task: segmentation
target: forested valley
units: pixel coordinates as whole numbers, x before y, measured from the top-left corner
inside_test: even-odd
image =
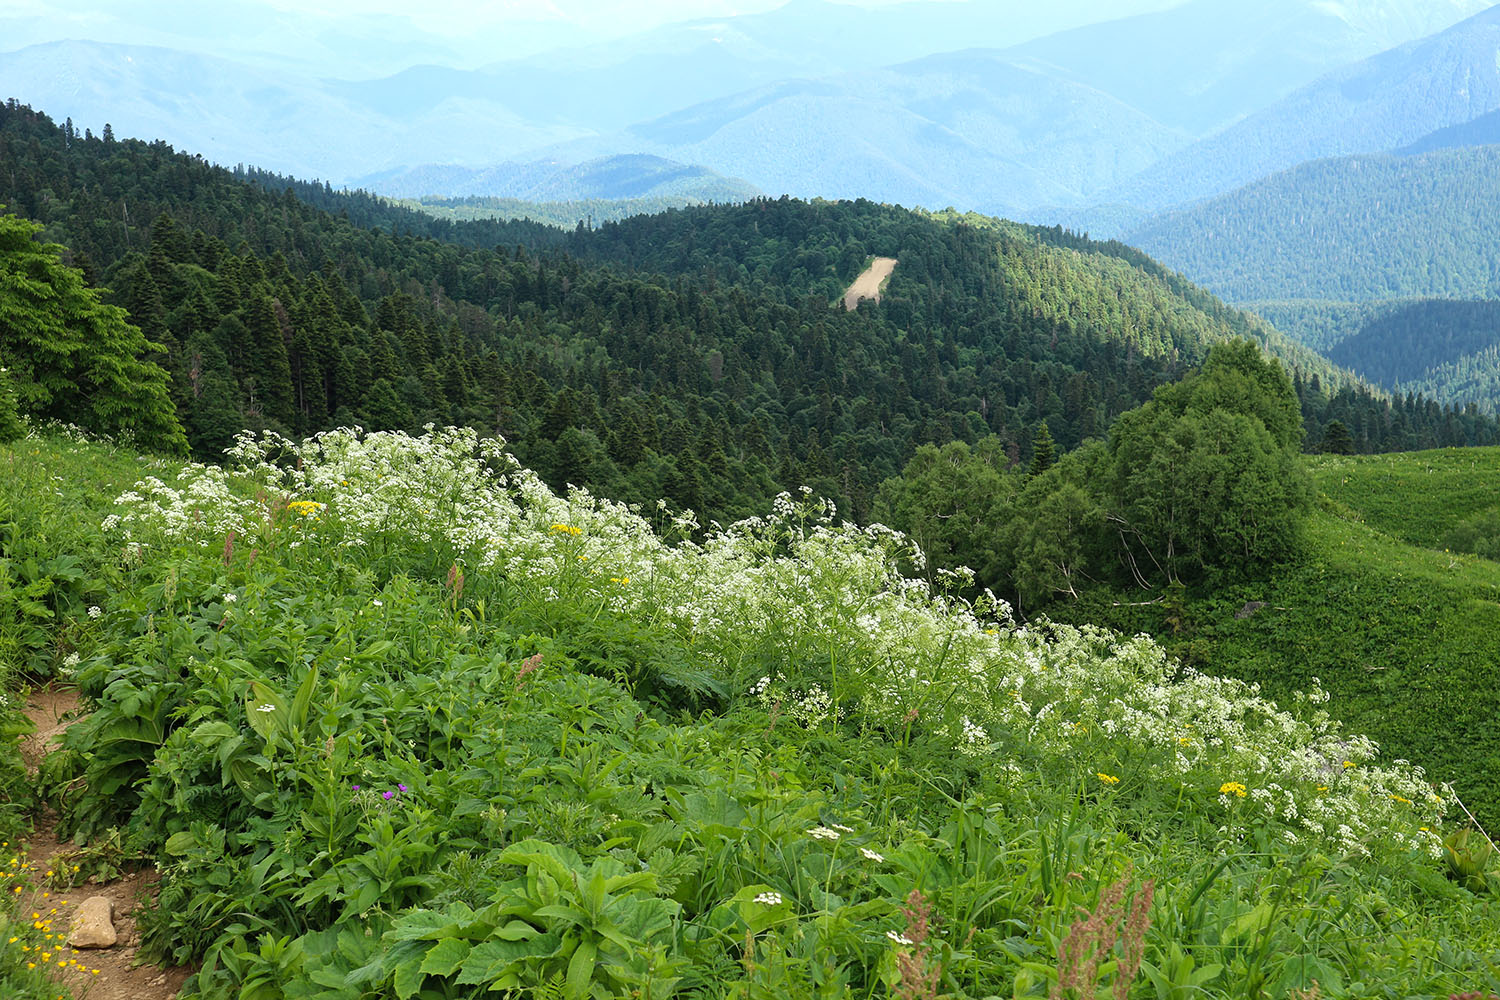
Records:
[[[0,110],[0,201],[30,220],[165,353],[160,356],[192,454],[212,460],[247,426],[297,435],[344,424],[376,429],[455,423],[505,435],[518,457],[559,489],[569,482],[644,504],[661,497],[722,521],[759,511],[775,493],[807,484],[857,520],[868,519],[878,484],[898,473],[918,445],[993,440],[1009,465],[1030,463],[1041,427],[1063,451],[1104,433],[1116,417],[1203,359],[1210,344],[1238,336],[1257,340],[1292,364],[1310,448],[1333,421],[1348,429],[1358,452],[1496,441],[1494,420],[1418,398],[1386,399],[1249,315],[1228,308],[1123,244],[1097,244],[1063,231],[856,203],[773,201],[680,210],[567,232],[527,222],[439,221],[368,196],[250,170],[228,172],[163,145],[91,134],[14,103]],[[885,304],[849,313],[831,306],[870,256],[900,258]]]

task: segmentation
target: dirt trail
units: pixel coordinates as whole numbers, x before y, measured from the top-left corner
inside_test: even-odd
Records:
[[[892,273],[897,263],[895,258],[880,257],[874,259],[870,266],[851,284],[844,298],[845,310],[854,311],[861,299],[872,299],[878,304],[881,298],[881,289]]]
[[[113,948],[81,951],[76,957],[90,969],[100,969],[98,976],[89,974],[85,985],[75,975],[68,980],[80,996],[86,984],[88,1000],[173,1000],[190,971],[186,969],[164,969],[152,966],[132,967],[138,953],[139,939],[132,912],[145,897],[154,896],[158,874],[149,867],[101,885],[91,883],[45,895],[40,889],[29,903],[34,911],[45,914],[55,909],[54,927],[65,931],[78,904],[93,896],[106,896],[114,905],[114,923],[119,939]],[[77,689],[48,687],[31,692],[25,711],[37,730],[25,738],[21,749],[28,768],[34,771],[43,757],[55,747],[55,739],[74,721],[78,704]],[[24,850],[41,873],[53,869],[63,853],[72,849],[72,843],[59,843],[56,836],[56,816],[49,812],[36,818],[36,832],[23,840]]]

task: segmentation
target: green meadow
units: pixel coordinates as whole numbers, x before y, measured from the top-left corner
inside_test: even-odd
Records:
[[[31,779],[6,741],[5,831],[13,844],[44,801],[58,810],[66,833],[162,871],[161,897],[138,913],[147,957],[196,967],[183,996],[267,998],[479,997],[1435,997],[1500,989],[1500,935],[1486,848],[1435,767],[1422,772],[1368,741],[1381,697],[1423,705],[1436,738],[1481,718],[1494,605],[1494,564],[1412,546],[1376,529],[1359,502],[1375,485],[1335,494],[1326,483],[1368,460],[1317,467],[1327,500],[1310,529],[1311,558],[1252,618],[1232,618],[1249,591],[1189,601],[1180,649],[1239,650],[1260,687],[1183,668],[1150,638],[1058,624],[1016,622],[1002,603],[971,604],[902,577],[911,548],[891,531],[843,525],[814,497],[785,495],[760,519],[705,531],[668,507],[634,510],[578,492],[559,497],[493,443],[455,429],[423,435],[330,433],[305,442],[247,437],[223,470],[153,459],[65,434],[35,434],[0,450],[8,732],[15,734],[25,684],[77,684],[89,710]],[[28,1000],[66,990],[27,964],[46,932],[25,920],[41,882],[19,862],[6,870],[10,946],[0,952],[0,989]],[[1479,760],[1453,776],[1466,804],[1489,787]],[[1431,651],[1432,668],[1379,668],[1391,649]]]

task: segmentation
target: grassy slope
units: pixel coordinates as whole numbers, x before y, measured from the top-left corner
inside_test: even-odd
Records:
[[[1500,448],[1353,457],[1322,456],[1311,459],[1315,480],[1325,497],[1309,526],[1306,558],[1263,581],[1189,593],[1185,626],[1174,634],[1165,605],[1118,609],[1112,602],[1142,599],[1095,593],[1078,607],[1057,610],[1069,620],[1094,620],[1158,635],[1177,656],[1202,669],[1260,682],[1272,697],[1285,697],[1319,677],[1335,697],[1331,709],[1354,730],[1373,735],[1389,754],[1424,764],[1433,780],[1453,781],[1464,801],[1491,825],[1500,825],[1500,732],[1492,725],[1500,710],[1495,674],[1500,661],[1500,563],[1440,550],[1441,539],[1454,521],[1500,502]],[[1235,617],[1247,601],[1264,601],[1270,606],[1244,619]]]
[[[836,547],[784,578],[778,613],[719,623],[735,604],[702,592],[707,618],[672,624],[672,578],[718,561],[713,550],[661,556],[627,585],[657,589],[642,613],[620,608],[616,565],[640,535],[609,536],[610,516],[556,506],[509,524],[516,560],[493,570],[471,562],[461,601],[451,587],[449,556],[398,533],[373,550],[346,550],[336,539],[400,478],[355,461],[310,493],[331,504],[313,515],[250,501],[272,520],[241,535],[234,553],[190,540],[150,547],[133,567],[94,525],[135,505],[112,502],[142,463],[118,450],[52,439],[0,449],[0,495],[18,524],[77,552],[92,574],[121,575],[98,620],[82,615],[58,651],[82,650],[81,676],[103,719],[136,733],[140,710],[165,696],[183,724],[165,747],[118,743],[81,725],[68,738],[89,783],[150,759],[150,775],[107,797],[73,784],[71,821],[120,824],[168,870],[163,909],[142,920],[153,948],[216,956],[196,986],[216,998],[252,981],[263,996],[405,997],[398,962],[426,955],[424,997],[472,996],[449,962],[490,931],[460,907],[502,899],[543,929],[552,917],[528,902],[525,872],[644,870],[640,884],[613,889],[633,937],[650,937],[694,997],[851,995],[886,996],[895,986],[902,902],[917,887],[936,909],[943,996],[1046,996],[1067,927],[1130,862],[1157,886],[1136,997],[1278,997],[1319,980],[1324,998],[1436,996],[1500,984],[1492,906],[1450,884],[1418,853],[1380,846],[1366,857],[1266,816],[1255,800],[1216,795],[1220,781],[1295,785],[1304,812],[1339,797],[1394,826],[1418,822],[1360,784],[1383,780],[1363,766],[1320,779],[1336,789],[1321,800],[1274,743],[1277,721],[1245,731],[1250,750],[1213,741],[1215,711],[1235,712],[1233,689],[1173,700],[1134,674],[1129,652],[1091,662],[1091,642],[955,632],[909,605],[901,638],[882,639],[884,611],[847,581],[862,570]],[[778,707],[737,695],[717,713],[690,714],[647,702],[648,678],[701,661],[777,673]],[[967,679],[957,649],[994,644],[996,672],[974,690],[934,689],[913,725],[879,688],[884,640],[914,672],[906,687]],[[982,747],[954,740],[942,722],[955,703],[985,721]],[[797,693],[818,682],[846,711],[843,723],[820,717]],[[301,685],[314,692],[305,739],[287,731]],[[461,499],[436,485],[416,531]],[[526,975],[563,977],[567,955],[538,958]],[[413,944],[407,931],[429,920],[412,907],[448,914]],[[840,842],[809,837],[811,827],[848,823]],[[302,937],[295,952],[269,946],[260,933]],[[34,980],[17,978],[14,997],[49,997]],[[620,965],[583,966],[612,990]],[[360,964],[369,971],[363,989],[337,987]],[[682,921],[669,933],[646,918],[670,910]],[[533,651],[546,655],[524,684],[518,668]],[[1127,705],[1140,713],[1115,730],[1111,712]],[[1168,724],[1163,751],[1141,729]],[[220,933],[228,913],[254,930]],[[341,510],[342,487],[361,491],[359,503]],[[23,968],[0,950],[0,977]],[[1319,539],[1331,560],[1347,537]],[[763,582],[781,570],[751,558]],[[62,498],[36,487],[67,482]]]
[[[1313,470],[1320,490],[1358,513],[1360,519],[1371,527],[1418,546],[1438,549],[1454,522],[1500,504],[1500,448],[1472,448],[1358,457],[1322,456],[1314,460]]]

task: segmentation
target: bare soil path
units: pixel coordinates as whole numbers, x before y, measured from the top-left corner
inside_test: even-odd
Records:
[[[140,941],[132,911],[142,902],[154,896],[158,875],[149,867],[101,885],[90,883],[44,895],[39,890],[30,905],[40,914],[56,909],[54,926],[65,931],[73,913],[83,901],[95,895],[108,897],[114,905],[114,925],[119,938],[113,948],[81,951],[76,958],[90,969],[99,969],[99,975],[88,974],[86,984],[79,982],[75,973],[68,980],[82,996],[85,984],[87,1000],[173,1000],[189,973],[188,969],[164,969],[152,966],[135,966]],[[31,692],[25,711],[37,729],[23,740],[22,753],[28,767],[34,771],[62,733],[77,718],[78,700],[76,688],[48,687]],[[24,850],[43,873],[63,863],[61,856],[74,845],[58,841],[56,834],[57,817],[49,812],[36,818],[36,831],[23,841]]]
[[[897,264],[897,258],[878,257],[870,265],[850,286],[844,297],[844,305],[847,311],[854,311],[861,299],[872,299],[878,304],[881,298],[881,291]]]

